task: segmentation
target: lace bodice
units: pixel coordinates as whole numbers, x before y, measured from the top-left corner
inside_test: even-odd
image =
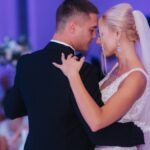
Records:
[[[147,85],[143,95],[137,100],[135,102],[129,110],[118,122],[123,122],[121,123],[133,121],[136,125],[140,127],[144,132],[150,131],[150,126],[148,126],[143,122],[139,121],[141,120],[140,117],[142,117],[142,109],[143,111],[145,104],[146,106],[146,98],[150,91],[149,86],[150,85]],[[129,71],[123,74],[114,81],[109,85],[103,89],[101,91],[102,95],[102,99],[104,103],[115,93],[116,93],[119,87],[119,86],[125,79],[128,75],[135,71],[139,71],[143,73],[145,76],[147,80],[149,80],[147,73],[142,69],[140,68],[134,68]],[[116,64],[110,72],[99,84],[100,87],[110,76],[110,75],[117,66],[119,64]],[[150,82],[146,82],[148,83]]]

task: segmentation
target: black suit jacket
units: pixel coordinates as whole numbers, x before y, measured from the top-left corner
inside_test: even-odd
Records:
[[[94,133],[90,130],[88,126],[85,122],[77,106],[72,92],[67,79],[60,70],[53,66],[52,63],[53,62],[61,63],[61,52],[65,53],[66,56],[74,51],[71,48],[54,42],[50,42],[44,49],[21,57],[18,63],[17,68],[14,87],[9,93],[4,101],[4,107],[6,116],[13,119],[21,116],[28,115],[29,119],[29,134],[25,146],[25,150],[89,150],[93,150],[95,145],[117,145],[130,146],[143,143],[143,135],[140,129],[131,123],[122,124],[116,123],[100,131]],[[98,86],[98,78],[96,73],[91,65],[84,63],[80,73],[83,81],[87,89],[92,96],[99,105],[103,105],[103,104],[100,98],[100,94]]]

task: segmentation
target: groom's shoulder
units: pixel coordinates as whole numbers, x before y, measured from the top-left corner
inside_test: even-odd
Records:
[[[90,63],[88,62],[84,62],[82,68],[83,69],[93,69],[94,66]]]
[[[84,62],[82,68],[84,70],[89,71],[93,70],[97,70],[97,67],[91,63],[87,62]]]
[[[39,60],[39,58],[42,58],[43,52],[43,50],[39,50],[39,51],[29,53],[25,54],[24,54],[19,58],[18,63],[18,64],[22,65],[26,65],[25,64],[29,66],[30,65]]]
[[[84,62],[80,72],[82,73],[80,74],[85,73],[83,74],[95,73],[96,69],[96,67],[94,65],[87,62]]]
[[[25,61],[29,60],[33,60],[32,61],[36,58],[38,58],[42,56],[43,54],[43,50],[39,50],[37,51],[36,51],[22,55],[20,59]]]
[[[86,62],[85,61],[80,71],[80,74],[83,75],[94,77],[98,78],[99,82],[103,77],[104,76],[102,71],[100,67],[98,66],[96,66],[90,63]]]

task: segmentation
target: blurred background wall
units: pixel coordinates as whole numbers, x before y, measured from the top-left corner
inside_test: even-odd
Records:
[[[1,0],[0,3],[0,45],[4,43],[9,38],[16,40],[20,39],[25,40],[24,42],[28,43],[30,46],[31,51],[34,51],[43,48],[49,41],[52,37],[55,31],[55,13],[58,6],[63,0],[10,0]],[[130,3],[133,7],[135,9],[137,9],[141,10],[148,18],[150,15],[150,10],[149,8],[150,0],[125,0],[127,1],[121,0],[91,0],[98,8],[100,11],[100,15],[108,9],[114,5],[119,3],[126,2]],[[91,59],[96,58],[98,61],[100,52],[100,48],[99,46],[95,44],[95,40],[91,45],[87,54],[87,61],[91,62]]]
[[[33,51],[41,48],[45,46],[51,38],[55,30],[55,13],[58,6],[62,1],[63,0],[10,0],[1,0],[0,3],[0,42],[1,44],[6,36],[7,36],[11,38],[16,39],[23,35],[26,36],[26,37],[28,41],[31,45]],[[150,11],[149,7],[150,3],[150,0],[125,0],[127,1],[121,0],[91,0],[99,9],[101,14],[106,10],[112,6],[118,3],[124,2],[128,2],[136,9],[138,9],[142,11],[146,16],[150,16]]]

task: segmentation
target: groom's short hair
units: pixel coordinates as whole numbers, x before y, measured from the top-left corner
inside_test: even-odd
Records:
[[[70,17],[72,17],[76,15],[77,16],[82,14],[89,15],[91,13],[93,13],[98,14],[99,12],[96,6],[89,1],[87,0],[64,0],[64,2],[57,8],[56,17],[56,25],[57,31],[59,28],[63,28],[63,26],[67,21]]]

